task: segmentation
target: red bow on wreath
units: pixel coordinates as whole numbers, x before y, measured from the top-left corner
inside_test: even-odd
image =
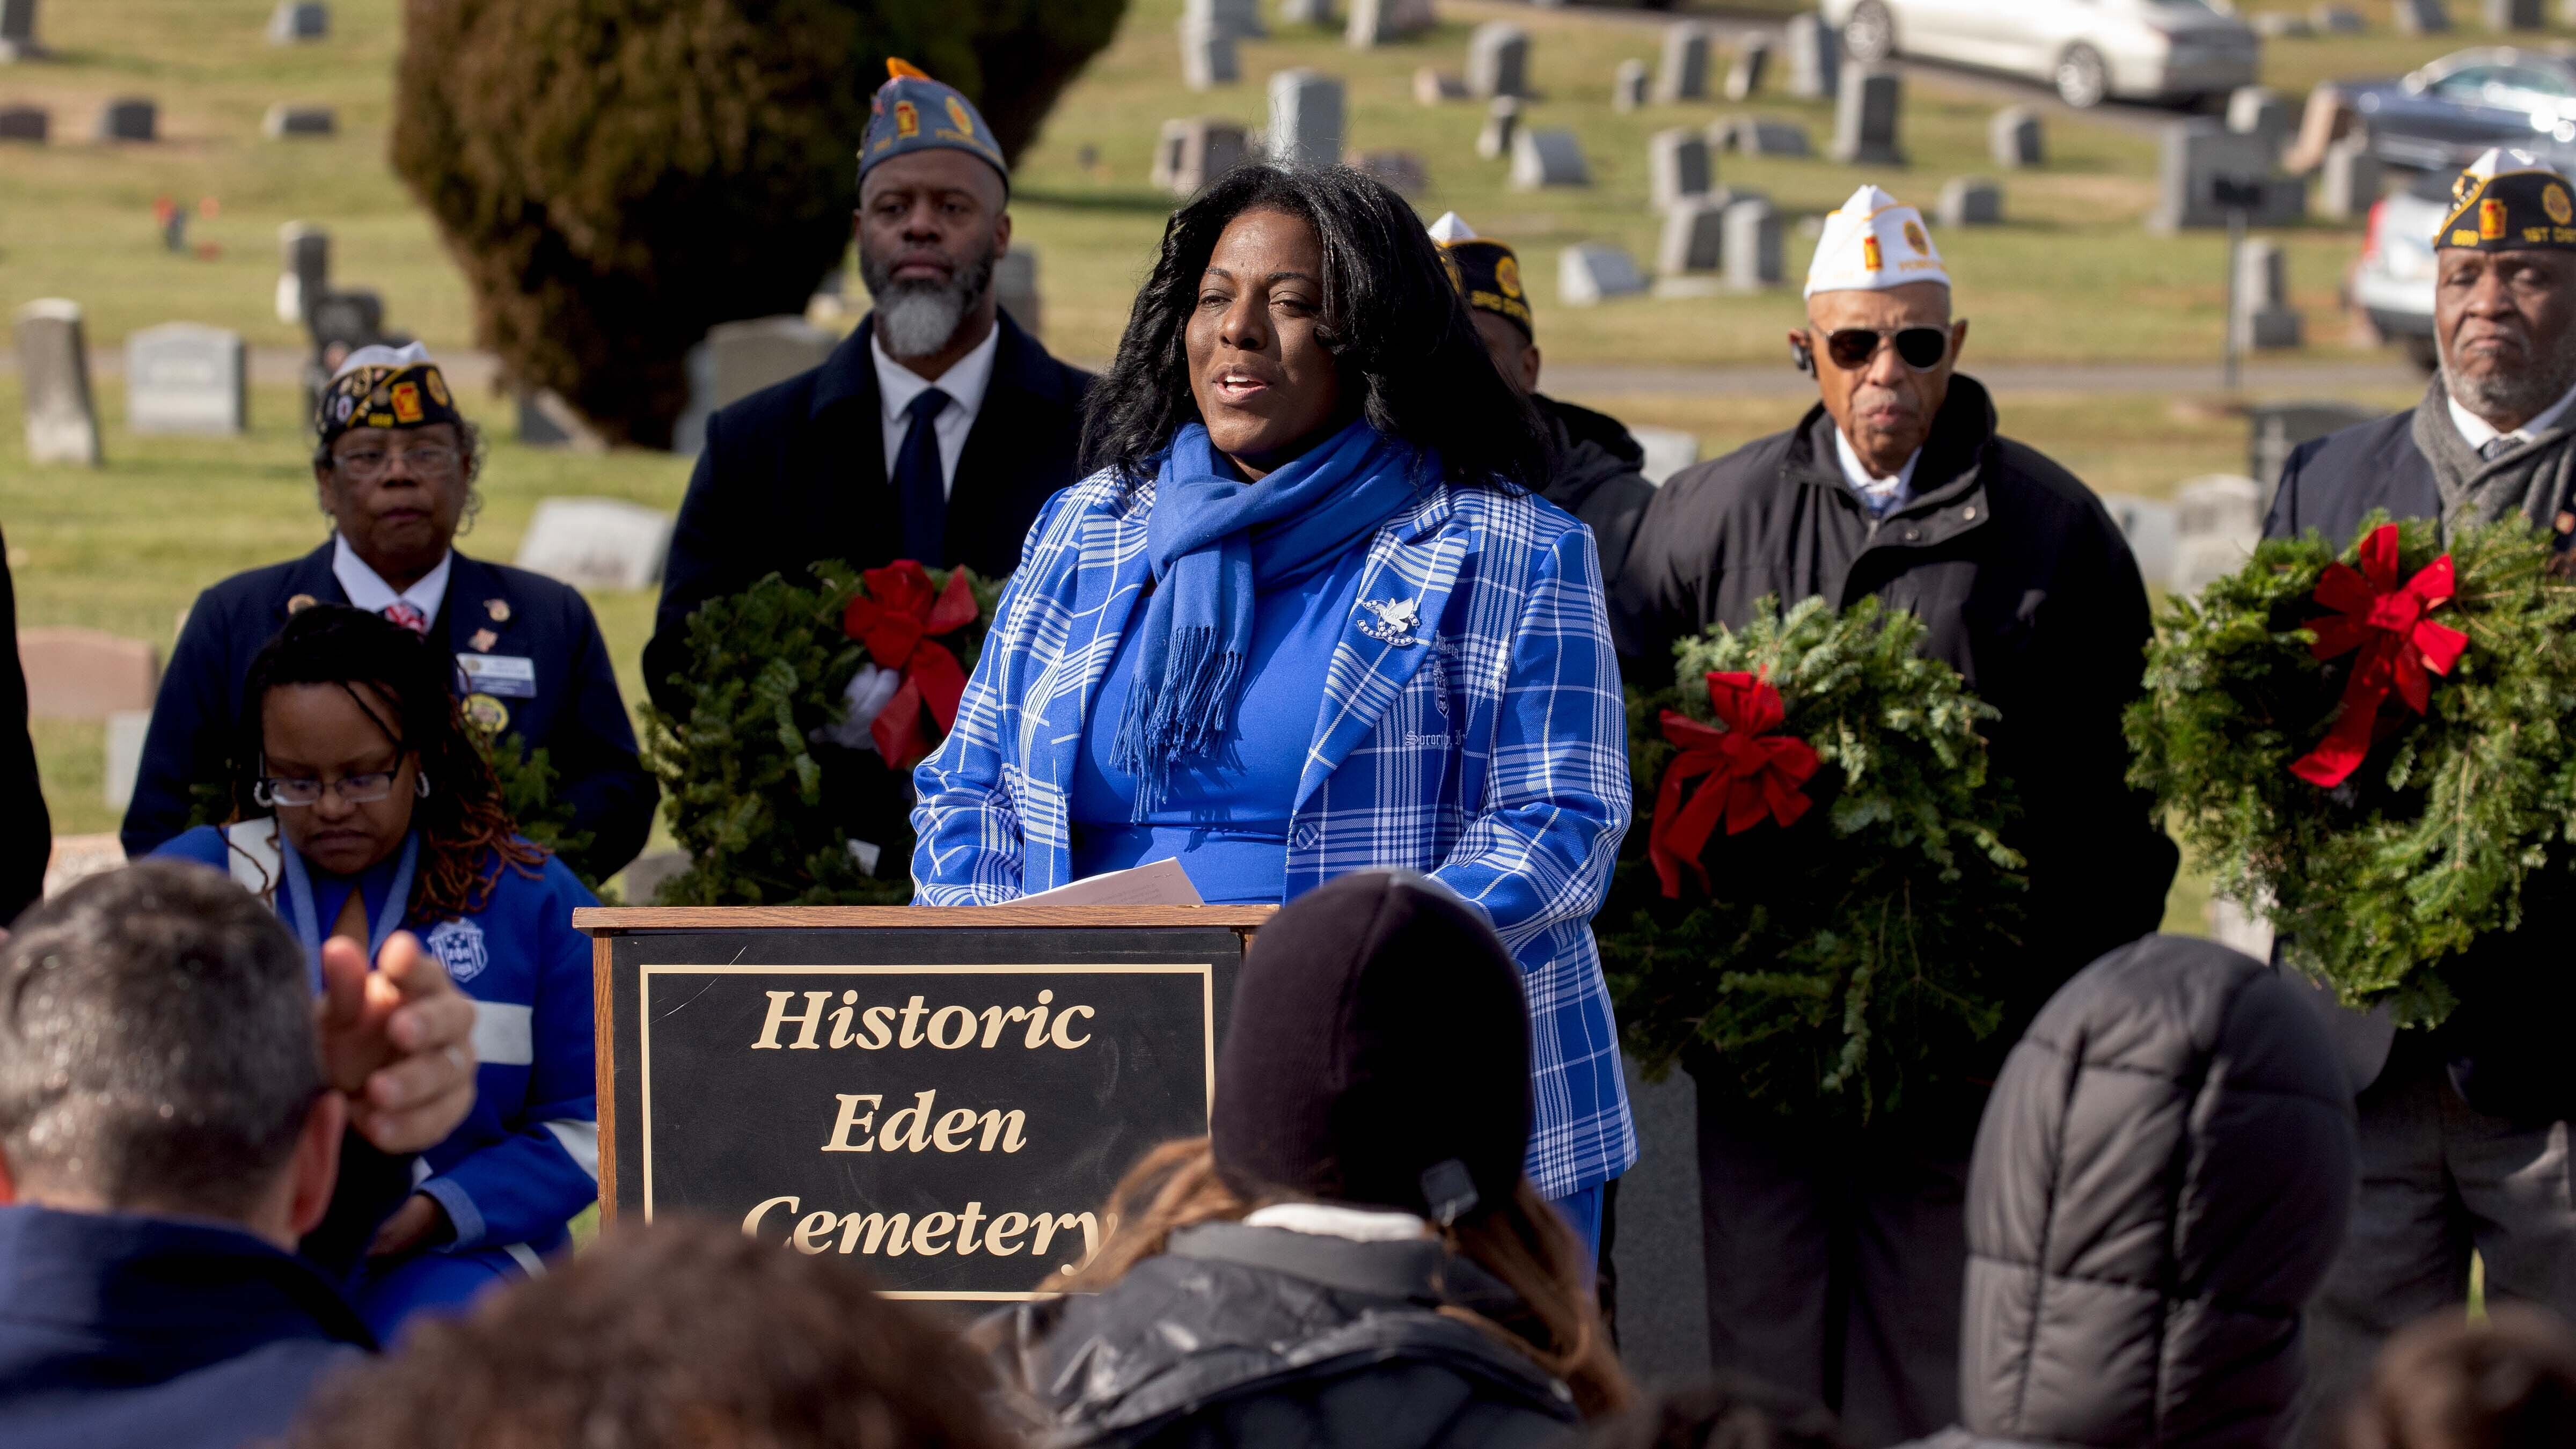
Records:
[[[1681,867],[1687,865],[1706,890],[1709,882],[1699,856],[1722,817],[1730,835],[1745,832],[1767,816],[1785,827],[1800,819],[1812,803],[1800,789],[1819,767],[1818,755],[1802,740],[1767,733],[1781,725],[1786,714],[1780,692],[1765,679],[1745,672],[1711,672],[1706,675],[1712,707],[1724,730],[1709,727],[1673,710],[1664,710],[1659,718],[1665,739],[1683,751],[1666,770],[1658,795],[1648,852],[1667,898],[1680,898]],[[1707,777],[1685,806],[1681,799],[1684,783]]]
[[[901,671],[901,686],[870,723],[870,734],[882,758],[896,769],[909,768],[929,752],[919,722],[925,703],[942,731],[952,728],[967,679],[954,653],[934,640],[976,620],[979,611],[966,570],[952,570],[944,590],[935,591],[921,563],[900,559],[887,567],[863,571],[863,590],[849,601],[843,620],[845,635],[862,643],[877,666]]]
[[[2469,642],[2463,632],[2431,621],[2426,615],[2455,594],[2453,559],[2443,554],[2400,586],[2398,582],[2399,530],[2383,524],[2361,542],[2358,571],[2339,562],[2327,566],[2313,596],[2337,614],[2316,624],[2312,654],[2323,660],[2360,649],[2344,690],[2336,723],[2316,748],[2289,766],[2294,775],[2328,789],[2343,783],[2366,759],[2379,710],[2392,689],[2419,715],[2426,711],[2429,699],[2428,672],[2447,675]]]

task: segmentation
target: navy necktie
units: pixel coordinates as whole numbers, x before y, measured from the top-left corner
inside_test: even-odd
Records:
[[[947,496],[935,420],[952,399],[936,387],[923,390],[907,407],[911,421],[891,471],[901,510],[904,555],[928,567],[943,567],[945,513]]]

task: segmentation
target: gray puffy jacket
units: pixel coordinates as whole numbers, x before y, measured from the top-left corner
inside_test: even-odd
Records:
[[[2297,988],[2251,958],[2205,940],[2153,935],[2105,956],[2060,989],[2013,1051],[1985,1111],[1973,1158],[1967,1213],[1970,1256],[1963,1315],[1962,1414],[1965,1427],[1928,1442],[1950,1449],[1979,1444],[2270,1449],[2290,1437],[2303,1378],[2301,1316],[2342,1244],[2357,1172],[2349,1085],[2324,1027]]]

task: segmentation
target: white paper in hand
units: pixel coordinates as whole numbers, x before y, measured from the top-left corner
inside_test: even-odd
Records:
[[[1098,875],[1007,903],[1013,905],[1130,905],[1197,906],[1205,903],[1178,860],[1166,859],[1125,870]]]

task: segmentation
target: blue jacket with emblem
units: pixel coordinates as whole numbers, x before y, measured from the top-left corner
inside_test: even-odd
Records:
[[[597,1156],[591,945],[569,922],[573,909],[598,903],[561,861],[550,856],[535,873],[502,864],[484,909],[452,921],[420,921],[406,913],[400,925],[419,936],[478,1007],[473,1039],[478,1065],[477,1100],[452,1136],[421,1157],[419,1190],[438,1201],[455,1229],[447,1251],[524,1246],[541,1255],[563,1244],[568,1220],[597,1198]],[[291,889],[279,867],[274,822],[263,819],[232,826],[192,828],[155,852],[225,869],[293,920]],[[370,921],[381,919],[393,871],[382,864],[358,878]],[[316,885],[327,906],[332,888]]]
[[[1637,1157],[1612,1012],[1591,930],[1630,814],[1625,712],[1593,540],[1582,524],[1534,496],[1439,483],[1398,512],[1368,541],[1356,608],[1331,654],[1295,795],[1285,862],[1288,900],[1355,869],[1401,867],[1431,874],[1483,909],[1520,965],[1531,1014],[1533,1134],[1525,1171],[1544,1196],[1562,1198],[1621,1174]],[[1049,500],[1005,591],[951,733],[915,773],[918,904],[989,905],[1070,883],[1071,787],[1088,712],[1153,574],[1145,545],[1155,486],[1098,474]]]
[[[532,693],[497,697],[510,715],[507,732],[527,749],[547,749],[559,792],[572,806],[573,828],[593,837],[575,862],[598,880],[624,868],[643,848],[659,789],[641,764],[634,734],[597,621],[579,591],[543,575],[455,555],[443,605],[431,635],[458,656],[527,659],[536,674]],[[291,601],[348,602],[332,568],[333,546],[329,541],[305,557],[240,573],[206,590],[191,609],[158,693],[122,837],[129,858],[149,853],[188,826],[192,786],[227,779],[224,763],[243,709],[242,693],[251,660],[285,623]],[[486,629],[496,636],[489,649],[476,649],[476,635]]]

